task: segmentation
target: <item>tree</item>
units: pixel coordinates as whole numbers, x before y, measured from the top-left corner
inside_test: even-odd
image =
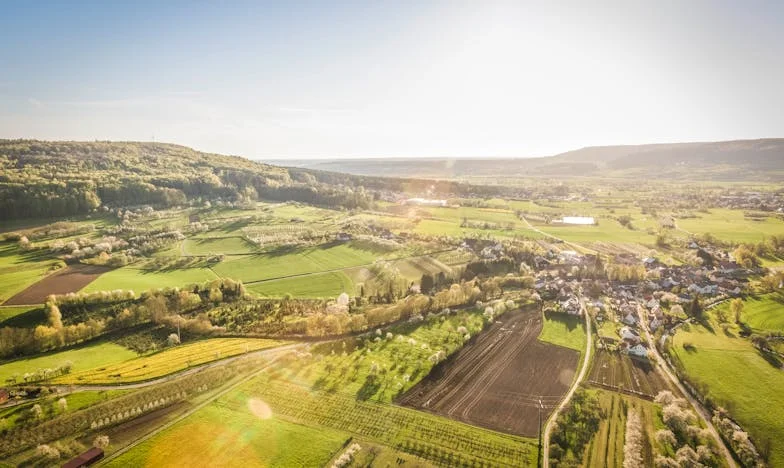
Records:
[[[171,333],[167,338],[167,345],[170,346],[175,346],[179,344],[180,344],[180,340],[179,336],[175,333]]]
[[[702,318],[703,309],[700,301],[699,296],[695,295],[691,302],[689,306],[689,315],[697,320]]]
[[[57,402],[59,408],[61,412],[63,412],[67,411],[68,407],[67,400],[64,398],[60,398]]]
[[[722,324],[727,322],[727,314],[723,307],[717,307],[715,310],[714,314],[718,322]]]
[[[686,315],[682,306],[678,304],[676,304],[670,308],[670,313],[675,316],[681,316]]]
[[[62,317],[61,311],[57,305],[50,303],[48,307],[49,308],[48,313],[48,320],[50,325],[54,328],[59,330],[63,328]]]
[[[629,408],[627,417],[623,466],[625,468],[635,468],[643,465],[643,457],[642,453],[643,447],[643,436],[640,418],[638,412],[631,408]]]
[[[434,287],[435,283],[434,279],[432,275],[426,273],[422,275],[420,282],[420,292],[423,294],[430,294]]]
[[[744,303],[742,299],[737,298],[730,301],[730,310],[734,317],[736,323],[740,323],[742,318],[742,312],[744,307]]]
[[[110,443],[110,438],[106,435],[99,435],[94,439],[93,444],[94,446],[99,448],[104,449],[108,447]]]

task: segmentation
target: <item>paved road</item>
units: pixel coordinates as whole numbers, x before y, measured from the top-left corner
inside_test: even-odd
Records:
[[[549,468],[549,452],[550,440],[552,428],[560,412],[566,407],[583,380],[587,371],[591,357],[592,347],[592,340],[591,323],[588,312],[582,299],[580,300],[583,314],[585,318],[586,336],[586,350],[580,371],[572,386],[564,398],[548,420],[544,430],[542,458],[543,468]]]
[[[674,383],[689,402],[695,409],[697,413],[711,433],[723,453],[729,467],[734,468],[737,466],[729,450],[724,443],[711,421],[711,415],[703,406],[700,402],[693,398],[670,368],[668,364],[659,353],[649,329],[645,316],[644,309],[642,306],[638,306],[638,316],[647,341],[649,349],[654,356],[658,365],[658,369]]]

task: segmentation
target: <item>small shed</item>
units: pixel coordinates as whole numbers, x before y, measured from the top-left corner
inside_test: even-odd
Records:
[[[104,453],[103,449],[96,447],[91,447],[90,449],[62,465],[62,468],[77,468],[89,466],[93,464],[104,457]]]

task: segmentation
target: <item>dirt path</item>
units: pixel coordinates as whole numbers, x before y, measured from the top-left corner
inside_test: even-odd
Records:
[[[711,417],[709,413],[700,402],[693,398],[677,377],[671,370],[667,363],[660,354],[651,335],[643,312],[643,308],[639,307],[638,310],[639,319],[647,341],[649,349],[655,357],[657,363],[660,370],[674,383],[689,402],[695,409],[697,413],[711,433],[719,447],[721,447],[725,459],[729,467],[734,468],[737,466],[731,453],[724,443],[711,421]]]
[[[549,468],[549,443],[553,425],[559,414],[568,404],[577,389],[585,377],[590,361],[592,349],[592,343],[591,322],[584,303],[581,298],[581,307],[585,318],[586,336],[586,350],[582,366],[577,377],[574,381],[566,396],[547,421],[542,439],[543,446],[542,449],[542,467]]]

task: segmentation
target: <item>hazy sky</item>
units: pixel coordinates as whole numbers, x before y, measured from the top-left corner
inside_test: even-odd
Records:
[[[266,158],[384,156],[526,156],[545,155],[589,145],[784,137],[784,1],[663,1],[487,2],[363,1],[349,2],[179,2],[173,1],[29,2],[0,0],[0,138],[151,140],[180,143],[203,150]]]

